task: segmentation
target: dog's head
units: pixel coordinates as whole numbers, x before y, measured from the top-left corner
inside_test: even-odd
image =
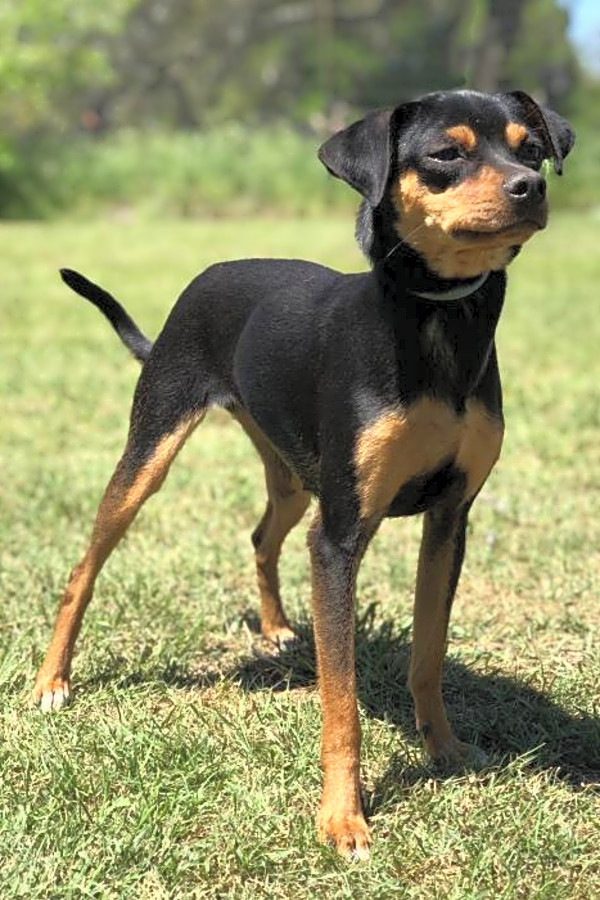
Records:
[[[546,182],[541,170],[544,159],[551,159],[558,174],[574,142],[574,132],[560,115],[539,105],[522,91],[489,95],[469,90],[434,93],[394,108],[374,112],[330,138],[319,150],[319,157],[330,172],[358,190],[371,209],[392,210],[397,239],[421,255],[430,270],[442,278],[470,278],[490,270],[504,269],[524,242],[547,224]]]

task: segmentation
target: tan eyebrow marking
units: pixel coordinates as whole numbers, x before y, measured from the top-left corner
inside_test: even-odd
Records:
[[[527,136],[527,129],[521,124],[514,122],[510,122],[506,125],[505,132],[505,137],[508,144],[511,149],[516,150],[521,144]]]
[[[467,150],[472,150],[476,148],[477,144],[477,136],[471,127],[465,124],[460,124],[446,129],[447,136],[454,140]]]

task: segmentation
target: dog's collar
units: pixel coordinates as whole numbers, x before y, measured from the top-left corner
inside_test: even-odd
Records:
[[[437,292],[433,291],[421,291],[409,290],[413,295],[420,298],[432,301],[445,302],[460,300],[469,296],[479,289],[489,277],[490,271],[484,273],[474,280],[467,283],[461,283],[454,287],[446,290]]]

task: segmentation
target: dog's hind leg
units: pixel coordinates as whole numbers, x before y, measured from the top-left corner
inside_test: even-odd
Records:
[[[255,558],[258,584],[261,600],[261,634],[270,640],[281,645],[295,637],[287,619],[281,602],[278,572],[278,561],[283,543],[290,530],[300,521],[310,502],[310,493],[303,490],[302,485],[275,451],[249,415],[239,410],[235,415],[259,452],[264,465],[268,499],[264,515],[252,534],[252,542],[255,549]]]
[[[289,624],[281,602],[278,571],[278,562],[282,545],[289,531],[300,521],[310,502],[310,493],[291,489],[283,471],[277,471],[277,463],[271,469],[266,468],[266,474],[269,498],[264,515],[252,535],[252,541],[255,548],[255,558],[258,584],[261,600],[261,634],[270,640],[281,645],[294,638],[294,633]]]
[[[144,502],[161,487],[172,462],[188,436],[204,415],[204,408],[190,408],[167,414],[163,398],[138,390],[132,413],[130,431],[126,448],[107,487],[97,513],[88,549],[79,564],[73,569],[59,607],[52,638],[43,663],[38,673],[33,693],[33,700],[40,703],[43,711],[61,708],[69,698],[69,677],[74,646],[86,608],[92,596],[95,581],[102,567],[132,522]]]

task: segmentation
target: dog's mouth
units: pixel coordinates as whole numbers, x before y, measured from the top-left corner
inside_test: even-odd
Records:
[[[496,227],[459,228],[452,230],[452,237],[465,242],[474,241],[478,243],[486,241],[502,241],[514,239],[517,243],[528,238],[536,231],[546,228],[546,216],[535,219],[531,218],[519,220],[508,225]]]

